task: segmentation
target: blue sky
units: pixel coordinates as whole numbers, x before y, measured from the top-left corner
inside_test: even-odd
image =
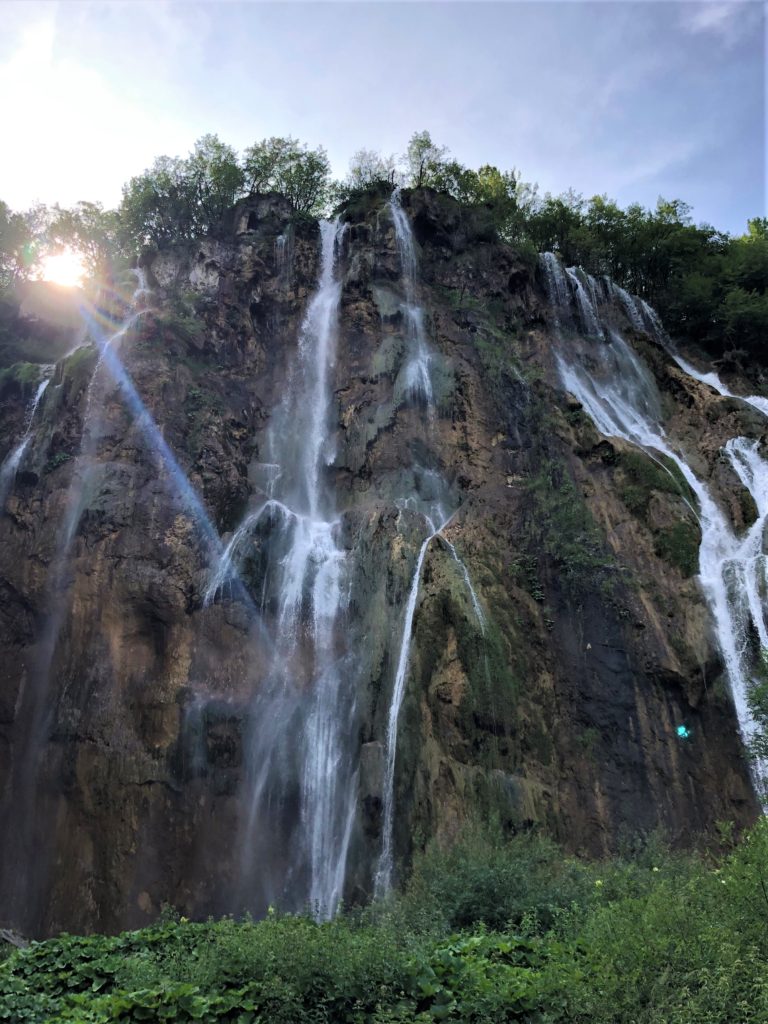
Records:
[[[290,134],[327,149],[337,175],[344,175],[351,154],[362,146],[400,154],[412,132],[426,128],[464,164],[514,166],[546,192],[572,187],[588,196],[604,192],[625,204],[635,200],[651,206],[659,194],[691,202],[695,218],[735,232],[744,230],[746,218],[766,213],[766,16],[764,3],[723,0],[714,3],[601,0],[574,0],[488,3],[350,2],[192,2],[0,0],[0,101],[4,123],[4,151],[0,166],[0,198],[21,209],[36,200],[68,204],[84,198],[117,203],[122,183],[162,153],[184,155],[198,136],[212,131],[239,149],[264,136]]]

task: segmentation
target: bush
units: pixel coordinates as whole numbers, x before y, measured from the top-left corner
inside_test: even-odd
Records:
[[[13,951],[0,965],[0,1020],[16,1024],[174,1022],[249,1024],[427,1024],[439,1020],[470,1024],[565,1024],[761,1024],[768,1019],[768,823],[762,819],[742,843],[720,858],[671,854],[657,836],[642,839],[611,860],[586,865],[565,857],[554,844],[537,836],[519,836],[505,842],[497,832],[472,825],[449,851],[432,846],[418,860],[406,891],[383,904],[320,925],[303,917],[270,914],[262,921],[193,923],[165,918],[153,927],[113,937],[61,937]]]
[[[542,836],[522,835],[503,842],[498,833],[478,825],[471,825],[453,846],[443,850],[434,842],[417,861],[401,902],[401,909],[408,926],[414,930],[433,930],[439,933],[482,926],[497,930],[511,928],[533,934],[551,929],[564,911],[588,898],[592,885],[589,870],[573,859],[565,858],[557,845]]]

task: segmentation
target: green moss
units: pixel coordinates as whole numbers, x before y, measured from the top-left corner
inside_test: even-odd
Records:
[[[41,376],[41,367],[38,363],[22,362],[18,362],[0,371],[0,389],[7,384],[14,383],[24,391],[37,384]]]
[[[528,484],[532,505],[526,528],[529,551],[542,553],[534,555],[540,566],[542,554],[555,562],[567,590],[577,594],[596,589],[609,593],[613,588],[616,567],[583,497],[563,466],[549,460]]]
[[[73,351],[62,363],[62,374],[64,378],[75,376],[84,366],[94,362],[95,350],[93,346],[89,345],[82,345]]]
[[[577,735],[577,743],[589,760],[595,760],[595,749],[598,743],[600,734],[598,730],[594,727],[587,727]]]
[[[690,504],[695,504],[695,498],[687,482],[674,462],[663,455],[659,455],[654,458],[639,450],[621,452],[614,461],[619,471],[618,494],[628,509],[639,518],[645,519],[653,492],[667,493],[680,496]]]
[[[517,556],[512,566],[512,571],[515,584],[523,589],[536,601],[540,603],[544,601],[546,596],[539,577],[539,563],[537,557],[524,551]]]
[[[43,472],[47,474],[52,472],[72,459],[72,454],[63,451],[59,451],[50,456],[44,466]]]
[[[655,539],[655,548],[656,554],[675,567],[687,578],[696,574],[698,570],[698,557],[701,535],[699,528],[690,522],[684,520],[676,523],[670,528],[658,532]]]

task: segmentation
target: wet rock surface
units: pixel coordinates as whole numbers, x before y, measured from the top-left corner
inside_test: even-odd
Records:
[[[350,566],[349,599],[337,639],[354,676],[359,798],[346,875],[349,899],[370,895],[381,839],[386,725],[408,594],[419,549],[430,530],[403,497],[430,501],[430,472],[445,483],[455,514],[425,554],[397,746],[394,835],[398,871],[418,841],[449,840],[472,814],[495,814],[508,830],[542,827],[575,852],[598,855],[614,848],[622,834],[662,827],[684,846],[722,819],[745,825],[759,813],[705,602],[683,552],[663,540],[681,522],[695,536],[696,519],[678,491],[659,488],[624,442],[602,437],[557,380],[547,302],[535,269],[495,238],[483,210],[472,214],[444,197],[422,190],[402,196],[417,244],[418,295],[432,352],[435,415],[408,398],[403,283],[391,215],[384,197],[356,204],[342,238],[339,335],[332,379],[335,448],[324,472],[337,504],[339,537]],[[152,920],[165,902],[192,916],[260,908],[243,888],[243,831],[253,780],[244,766],[254,724],[251,701],[266,676],[278,606],[268,587],[271,526],[250,533],[241,560],[242,591],[234,585],[204,606],[213,555],[205,529],[180,494],[178,474],[152,443],[141,412],[90,344],[59,363],[39,409],[34,437],[0,519],[0,784],[2,788],[0,921],[27,934],[134,927]],[[239,203],[215,237],[160,253],[146,263],[150,307],[115,345],[138,395],[223,541],[272,494],[267,432],[290,378],[300,327],[319,272],[318,225],[295,220],[280,196]],[[661,349],[639,336],[636,344],[660,385],[668,423],[739,528],[755,514],[718,451],[735,432],[762,437],[760,416],[683,375]],[[3,441],[20,431],[25,396],[15,382],[4,382]],[[486,621],[481,623],[448,540],[467,568]],[[280,836],[261,835],[259,849],[280,848]],[[688,742],[675,736],[680,723],[691,729]]]

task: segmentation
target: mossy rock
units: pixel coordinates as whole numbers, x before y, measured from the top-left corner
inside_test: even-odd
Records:
[[[42,375],[42,368],[40,364],[28,362],[18,362],[0,371],[0,393],[8,389],[18,389],[23,395],[32,391],[39,382]]]
[[[701,541],[701,533],[698,526],[683,519],[669,528],[658,532],[655,538],[655,550],[657,555],[678,569],[685,578],[693,577],[698,571],[699,548]]]
[[[672,460],[661,454],[655,457],[639,450],[622,451],[614,462],[619,474],[618,494],[625,505],[637,518],[646,519],[653,491],[657,492],[678,495],[690,505],[694,505],[696,500],[690,487],[677,466]]]

